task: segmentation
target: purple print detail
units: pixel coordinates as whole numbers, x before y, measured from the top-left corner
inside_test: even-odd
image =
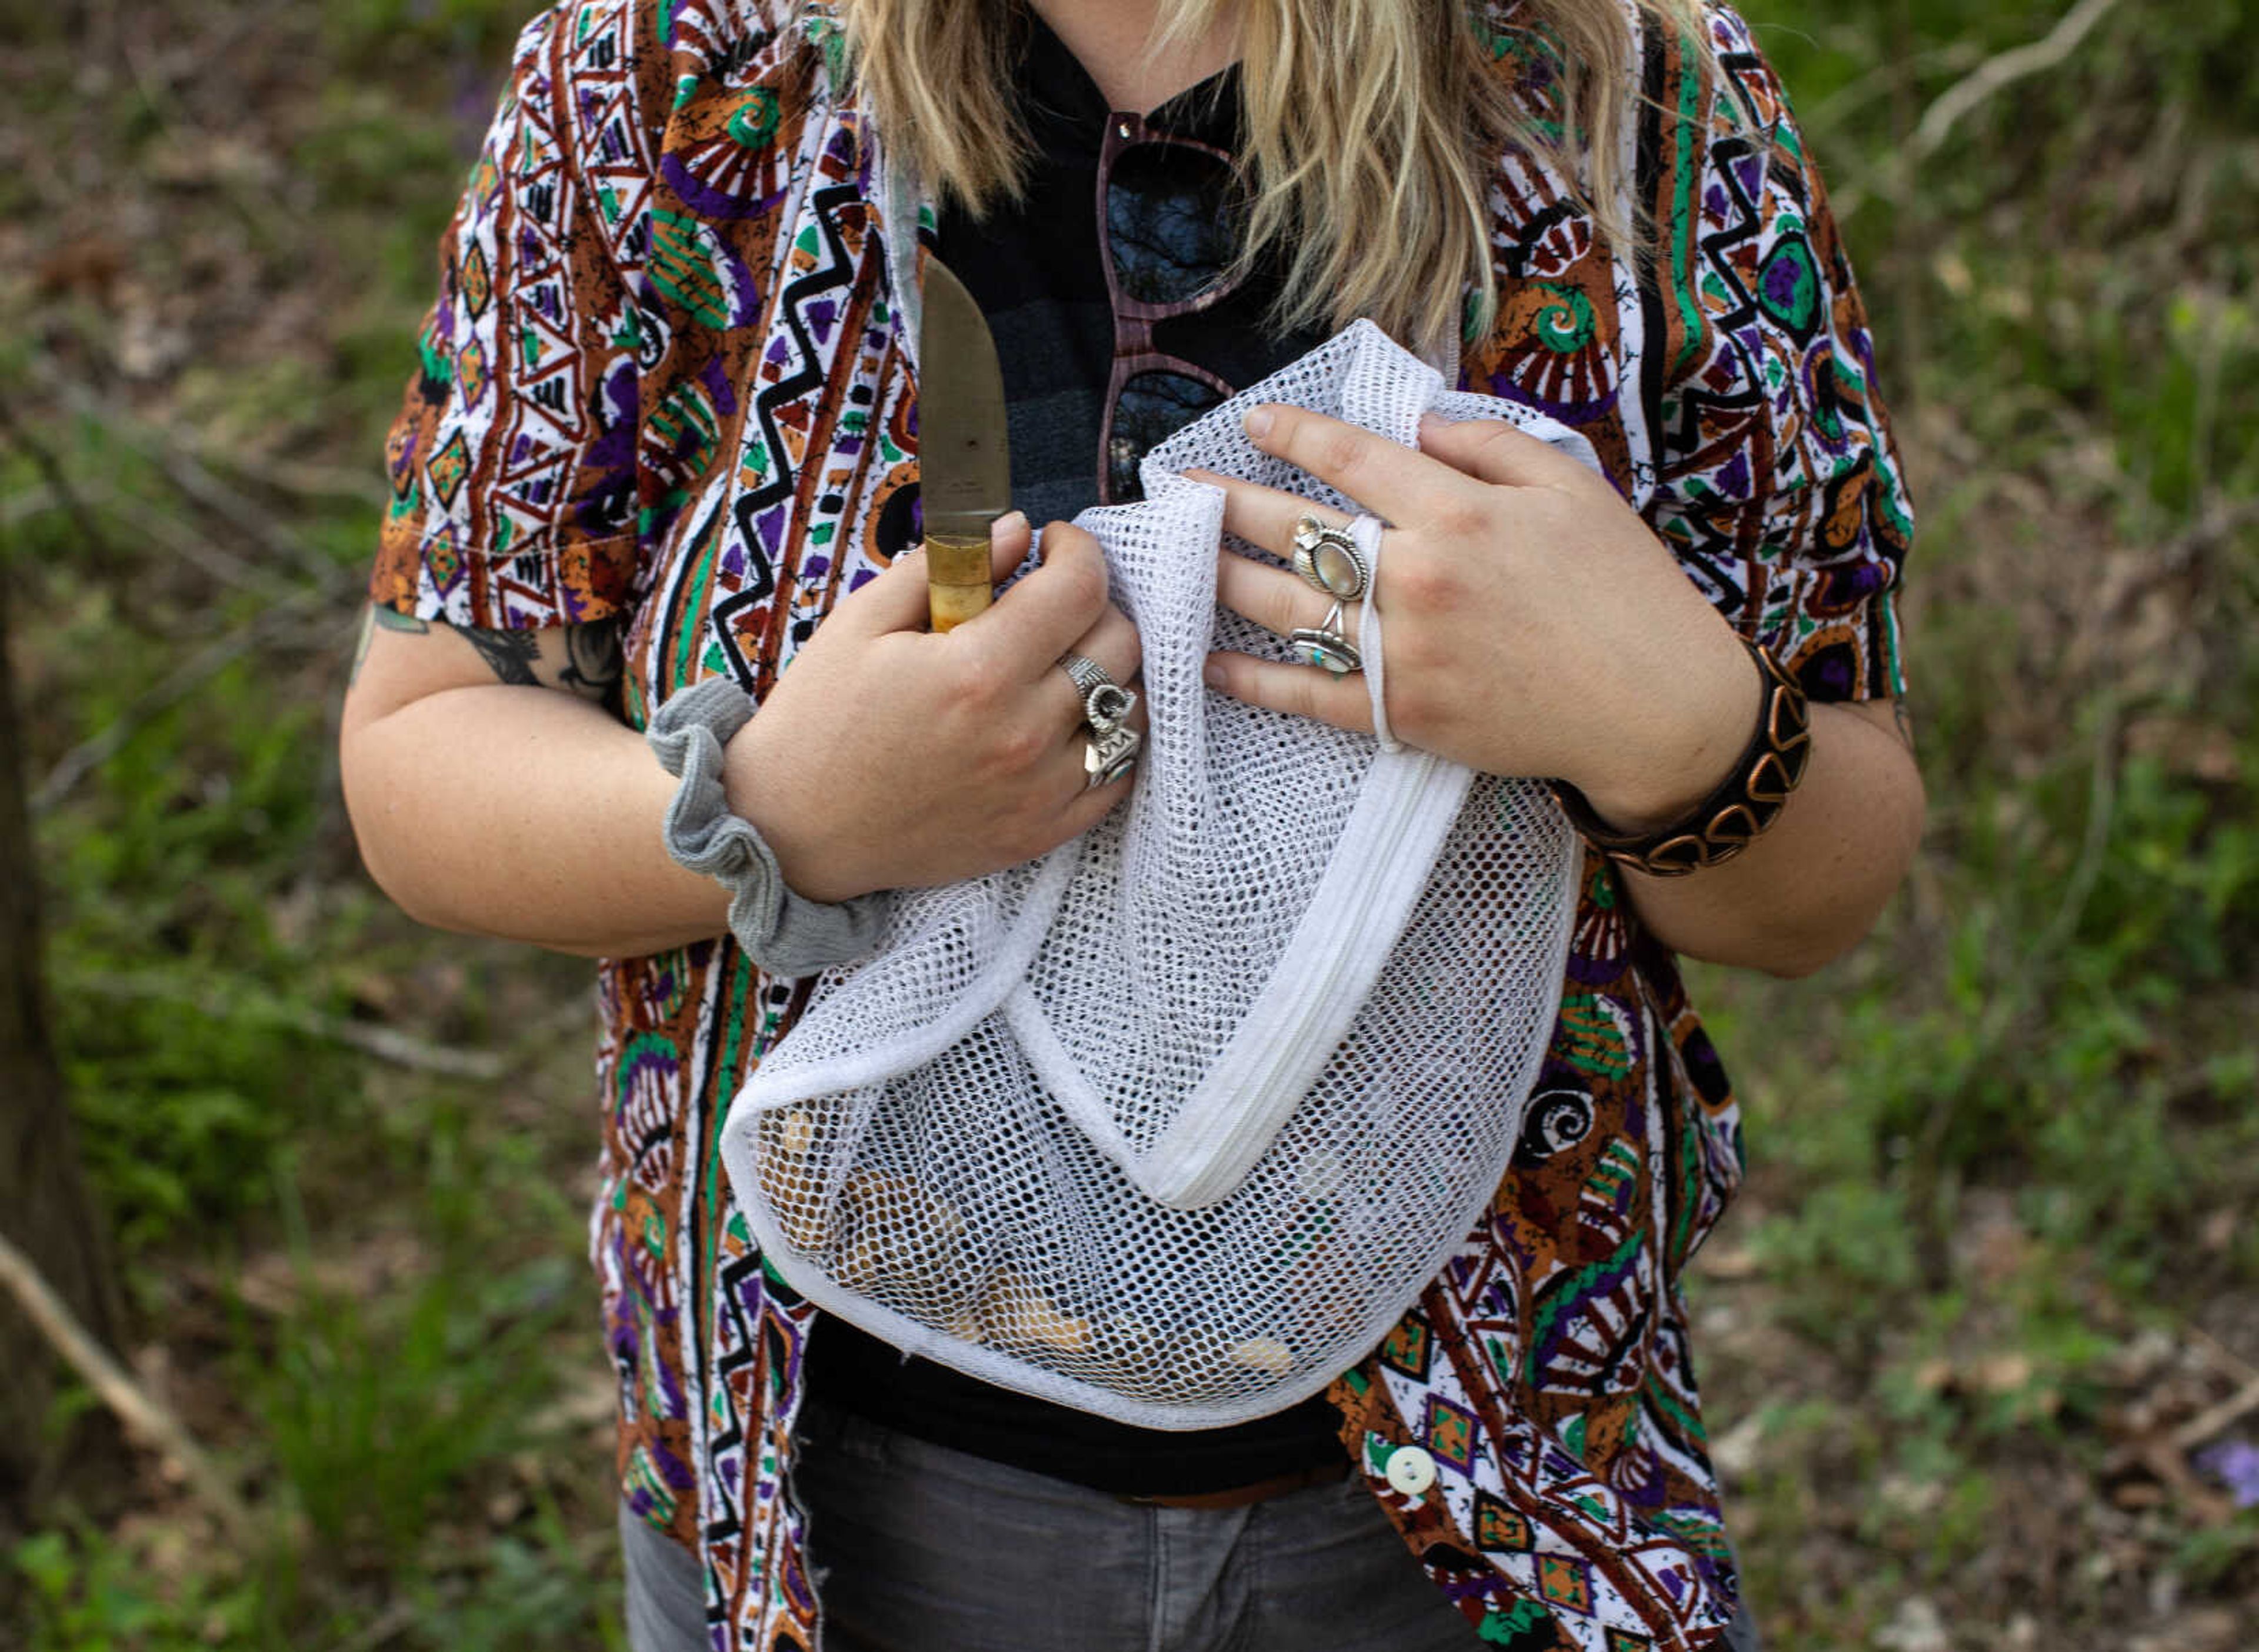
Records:
[[[828,558],[812,558],[803,561],[799,578],[805,583],[823,578],[830,571],[831,564]]]
[[[1770,263],[1764,277],[1766,295],[1771,303],[1785,309],[1793,305],[1804,267],[1792,260],[1783,259]]]
[[[809,305],[805,313],[816,339],[819,344],[827,343],[837,318],[837,305],[831,300],[823,300]]]
[[[734,578],[741,579],[747,569],[744,546],[733,539],[726,545],[720,566],[723,573]]]
[[[1719,492],[1730,500],[1744,500],[1749,496],[1751,486],[1751,468],[1747,451],[1737,451],[1730,462],[1718,473],[1715,484]]]
[[[739,406],[736,387],[721,355],[718,352],[700,372],[700,382],[713,399],[718,414],[724,418],[734,416]]]
[[[668,152],[660,157],[659,172],[672,189],[696,216],[716,221],[740,221],[760,217],[773,212],[783,201],[786,189],[760,190],[761,173],[739,161],[749,192],[742,193],[716,180],[702,177],[691,169],[681,154]]]
[[[849,587],[851,592],[860,589],[866,584],[879,576],[877,570],[866,567],[858,569],[850,578]]]

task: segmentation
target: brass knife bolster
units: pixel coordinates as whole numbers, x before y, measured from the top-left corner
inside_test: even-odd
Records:
[[[978,538],[930,533],[925,540],[929,571],[931,630],[944,633],[985,611],[993,602],[990,540],[985,534]]]

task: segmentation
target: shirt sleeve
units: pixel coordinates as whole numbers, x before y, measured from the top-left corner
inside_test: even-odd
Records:
[[[440,248],[440,291],[420,334],[420,361],[387,440],[390,495],[371,584],[372,601],[405,614],[471,628],[536,628],[602,619],[618,612],[632,587],[637,566],[638,315],[611,253],[598,199],[575,169],[576,116],[561,5],[537,17],[518,37],[508,83]]]
[[[1874,351],[1866,315],[1825,191],[1777,76],[1736,13],[1717,4],[1705,8],[1714,80],[1710,117],[1687,167],[1693,186],[1661,234],[1671,299],[1673,351],[1657,418],[1657,484],[1650,518],[1691,575],[1741,632],[1768,649],[1814,699],[1841,701],[1901,695],[1905,686],[1894,597],[1912,536],[1913,513],[1887,413],[1876,387]]]

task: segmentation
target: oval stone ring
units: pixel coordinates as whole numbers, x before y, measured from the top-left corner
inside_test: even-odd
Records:
[[[1327,523],[1307,515],[1297,522],[1293,542],[1293,566],[1298,574],[1321,592],[1343,604],[1363,600],[1371,584],[1371,566],[1348,528]]]

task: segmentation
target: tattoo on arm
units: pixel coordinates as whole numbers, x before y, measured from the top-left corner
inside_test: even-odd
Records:
[[[1899,734],[1910,752],[1915,749],[1914,731],[1910,714],[1902,698],[1894,698],[1892,702]]]
[[[541,687],[534,668],[539,654],[539,641],[534,633],[524,630],[457,627],[458,633],[479,653],[499,681],[509,686]]]
[[[618,624],[611,620],[573,624],[565,628],[567,658],[559,680],[562,687],[593,700],[607,700],[620,681],[625,666]]]
[[[380,629],[396,632],[419,634],[428,633],[430,627],[426,623],[374,602],[364,611],[347,679],[348,688],[357,684],[367,658],[375,631]]]

